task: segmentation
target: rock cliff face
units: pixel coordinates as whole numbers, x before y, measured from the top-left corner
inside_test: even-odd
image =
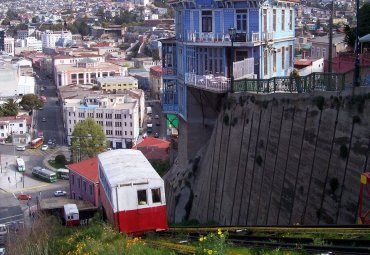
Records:
[[[214,221],[224,225],[264,225],[352,223],[356,223],[360,178],[360,174],[365,171],[370,171],[370,97],[367,90],[356,91],[356,96],[320,93],[315,95],[283,94],[266,95],[246,94],[229,95],[224,101],[207,144],[194,158],[188,161],[188,165],[177,166],[165,177],[167,185],[167,200],[170,220],[175,221],[176,212],[183,208],[183,216],[179,221],[184,218],[197,220],[201,222]]]

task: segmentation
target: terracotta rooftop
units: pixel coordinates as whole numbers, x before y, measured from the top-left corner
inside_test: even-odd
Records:
[[[99,182],[98,169],[98,162],[97,157],[96,157],[88,159],[73,164],[67,165],[67,168],[75,172],[89,180],[95,183]]]
[[[143,141],[134,147],[133,149],[139,150],[144,154],[147,159],[157,159],[164,160],[168,159],[169,155],[168,150],[170,146],[170,142],[160,139],[152,137],[146,137]]]

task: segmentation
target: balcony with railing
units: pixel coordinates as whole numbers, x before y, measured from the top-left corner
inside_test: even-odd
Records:
[[[230,89],[231,84],[231,80],[228,78],[224,76],[215,76],[211,74],[207,75],[198,75],[194,73],[186,73],[185,76],[185,83],[188,85],[218,93],[224,93],[229,91]]]
[[[222,43],[231,42],[230,35],[227,33],[205,32],[187,32],[183,35],[179,33],[180,40],[183,40],[184,42],[201,43]],[[235,39],[234,38],[234,43],[254,43],[259,41],[259,33],[257,32],[252,32],[250,33],[237,33]]]

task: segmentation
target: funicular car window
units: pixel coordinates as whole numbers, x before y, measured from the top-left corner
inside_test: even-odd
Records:
[[[151,189],[152,195],[152,199],[153,203],[161,203],[161,195],[160,188],[155,188],[157,189]]]
[[[137,191],[138,199],[138,205],[146,205],[147,203],[147,197],[146,190],[139,190]]]

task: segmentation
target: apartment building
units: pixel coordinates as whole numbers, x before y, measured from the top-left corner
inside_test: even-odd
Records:
[[[125,73],[126,68],[111,63],[103,62],[103,57],[100,56],[95,58],[101,58],[101,62],[92,58],[85,58],[78,60],[73,64],[64,64],[54,65],[54,80],[58,87],[64,86],[70,84],[97,84],[97,79],[102,77],[121,76]]]
[[[15,47],[14,38],[9,37],[5,37],[4,40],[4,51],[10,55],[10,56],[14,56],[15,52]]]
[[[277,1],[269,0],[262,3],[258,1],[245,1],[231,0],[226,2],[213,0],[198,0],[192,1],[174,0],[169,3],[175,8],[175,23],[176,37],[162,40],[162,69],[163,81],[162,104],[164,112],[179,114],[182,118],[187,119],[187,86],[194,86],[220,92],[230,91],[230,79],[233,75],[234,79],[245,77],[239,73],[245,69],[247,74],[261,79],[289,75],[293,68],[293,58],[295,23],[295,15],[294,4],[298,1]],[[231,65],[235,66],[231,74]]]
[[[60,38],[64,38],[67,40],[72,40],[72,33],[69,31],[57,31],[45,30],[41,35],[42,44],[43,48],[54,48],[56,47],[56,43]]]
[[[163,83],[162,80],[162,67],[160,66],[155,66],[150,68],[149,78],[149,82],[151,97],[158,100],[159,99],[160,99]]]
[[[0,32],[0,51],[4,51],[5,50],[4,43],[5,35],[5,31],[1,29]]]
[[[105,77],[97,78],[97,84],[101,90],[105,91],[106,92],[113,92],[115,93],[120,91],[127,90],[138,89],[138,81],[136,78],[129,76],[112,76],[110,77]]]
[[[42,41],[40,40],[38,40],[34,37],[24,37],[26,38],[16,40],[15,45],[16,47],[21,48],[27,48],[32,50],[33,51],[42,51],[42,46],[43,48]]]
[[[97,123],[101,125],[106,135],[107,140],[109,140],[112,148],[131,148],[136,142],[139,135],[139,101],[130,97],[127,95],[90,95],[80,99],[63,99],[63,112],[66,136],[69,144],[70,144],[74,127],[77,123],[82,121],[88,117],[94,118]]]

